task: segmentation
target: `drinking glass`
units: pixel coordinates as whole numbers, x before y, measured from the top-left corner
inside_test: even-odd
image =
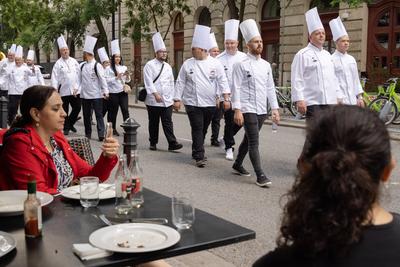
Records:
[[[99,181],[98,177],[90,176],[86,176],[88,177],[81,177],[80,180],[80,202],[82,206],[86,208],[91,207],[95,207],[98,205],[99,201]]]
[[[187,229],[191,228],[191,227],[194,222],[195,218],[195,210],[192,203],[191,197],[186,193],[176,193],[172,198],[172,221],[175,226],[179,229]]]

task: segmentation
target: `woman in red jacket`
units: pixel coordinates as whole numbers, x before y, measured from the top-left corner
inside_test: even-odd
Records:
[[[34,86],[26,89],[22,96],[20,106],[21,116],[16,119],[3,137],[3,146],[0,153],[0,190],[27,189],[28,176],[37,179],[37,190],[55,194],[64,188],[70,186],[73,181],[83,176],[97,176],[102,181],[106,180],[117,161],[117,154],[119,145],[117,140],[113,138],[107,138],[102,146],[102,153],[95,165],[91,166],[74,152],[61,132],[63,128],[66,115],[62,107],[62,101],[60,96],[54,88],[45,86]]]

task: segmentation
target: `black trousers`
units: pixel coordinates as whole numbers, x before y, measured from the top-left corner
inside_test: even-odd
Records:
[[[0,97],[4,96],[5,97],[8,99],[8,90],[0,90]]]
[[[66,120],[64,126],[64,130],[69,130],[73,127],[77,120],[79,114],[81,110],[81,100],[79,95],[75,96],[71,95],[67,96],[63,96],[61,97],[63,102],[63,108],[67,115]],[[69,113],[69,106],[71,106],[71,113]]]
[[[110,93],[109,95],[108,104],[108,108],[107,121],[112,123],[113,130],[114,129],[116,129],[116,121],[118,112],[118,108],[120,108],[122,113],[123,118],[123,122],[124,121],[130,117],[129,115],[128,104],[128,94],[124,92],[119,92],[121,93]]]
[[[22,95],[8,95],[8,101],[9,99],[8,106],[8,124],[11,125],[11,124],[17,115],[19,106]]]
[[[97,99],[82,99],[82,106],[84,122],[85,130],[85,136],[90,137],[91,137],[92,129],[91,119],[93,110],[94,110],[97,123],[96,123],[98,135],[99,138],[105,136],[105,127],[102,113],[103,107],[103,100],[104,99],[101,98]]]
[[[191,127],[192,145],[192,159],[199,160],[204,159],[204,139],[206,135],[209,124],[210,125],[212,117],[215,112],[216,107],[200,107],[185,105],[185,107],[190,123]]]
[[[155,145],[158,143],[159,131],[159,123],[161,118],[162,127],[167,140],[169,145],[173,145],[177,143],[177,141],[173,131],[173,127],[172,116],[173,106],[168,107],[164,107],[152,106],[147,105],[148,117],[149,123],[148,127],[149,133],[149,140],[151,145]]]
[[[238,154],[235,162],[239,165],[242,165],[244,159],[248,151],[249,152],[249,156],[255,172],[257,176],[260,176],[263,172],[261,165],[260,156],[258,146],[259,148],[259,132],[267,116],[266,114],[262,115],[258,115],[255,113],[244,113],[244,124],[245,134],[243,139],[239,147]]]
[[[220,121],[224,113],[223,102],[224,101],[220,102],[219,108],[216,108],[212,118],[211,126],[212,132],[211,138],[211,142],[218,142],[218,139],[220,127]]]
[[[243,127],[234,123],[234,110],[230,109],[226,111],[225,110],[224,117],[225,122],[224,133],[224,137],[225,149],[227,149],[232,148],[235,144],[234,136],[238,133],[237,132]]]

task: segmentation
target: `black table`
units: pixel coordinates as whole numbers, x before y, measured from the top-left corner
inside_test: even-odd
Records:
[[[160,251],[141,253],[115,253],[109,257],[86,261],[81,261],[72,251],[72,243],[88,243],[89,236],[94,231],[106,225],[92,214],[112,214],[114,207],[114,199],[108,200],[101,200],[98,208],[83,209],[77,200],[68,200],[58,195],[52,203],[42,209],[43,215],[43,237],[34,240],[25,239],[23,225],[23,216],[0,217],[0,230],[10,233],[17,240],[17,248],[0,259],[0,266],[83,266],[122,266],[130,264],[137,264],[154,260],[176,256],[227,245],[255,238],[255,232],[198,209],[196,209],[196,218],[192,229],[181,231],[181,240],[174,246]],[[153,191],[144,189],[145,205],[134,212],[135,217],[160,217],[167,218],[171,227],[171,199]]]

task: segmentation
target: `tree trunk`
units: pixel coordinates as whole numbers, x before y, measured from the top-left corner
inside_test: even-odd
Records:
[[[38,42],[34,44],[35,55],[36,59],[38,65],[40,65],[40,48]]]
[[[96,47],[105,47],[106,51],[109,52],[107,36],[107,34],[105,30],[100,17],[98,16],[95,17],[95,22],[97,27],[99,31],[99,35]]]
[[[227,0],[227,5],[229,9],[230,15],[230,19],[239,19],[239,10],[236,5],[236,1],[234,0]]]
[[[239,18],[239,19],[241,23],[243,21],[244,13],[245,8],[246,0],[240,0]],[[243,40],[241,32],[239,30],[239,50],[242,51],[243,51]]]

